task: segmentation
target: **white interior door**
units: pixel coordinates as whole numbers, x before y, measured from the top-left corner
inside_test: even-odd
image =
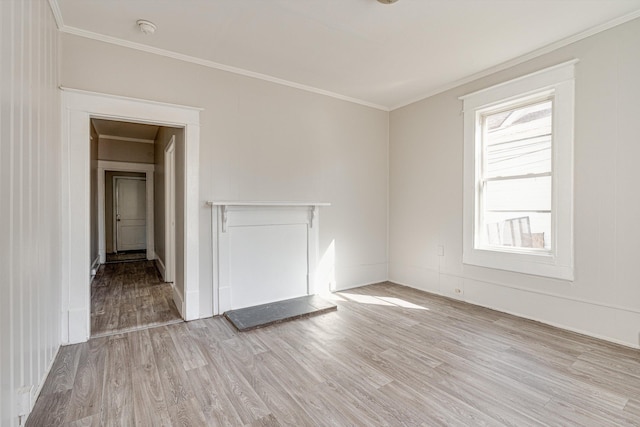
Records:
[[[114,177],[115,199],[116,243],[116,251],[142,250],[146,249],[146,180],[143,178],[136,178]]]

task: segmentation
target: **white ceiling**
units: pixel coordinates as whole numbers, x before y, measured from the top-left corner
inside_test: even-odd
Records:
[[[582,33],[640,16],[640,0],[401,0],[391,5],[383,5],[374,0],[51,0],[54,7],[61,11],[62,31],[110,41],[144,49],[150,47],[157,52],[271,80],[283,80],[287,84],[336,95],[385,109],[392,109],[437,92],[469,77]],[[154,36],[139,33],[135,23],[139,19],[149,19],[159,27]]]

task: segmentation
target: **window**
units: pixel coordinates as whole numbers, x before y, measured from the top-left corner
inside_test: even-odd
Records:
[[[479,198],[478,221],[479,226],[477,247],[504,249],[551,250],[552,235],[551,231],[552,155],[552,118],[553,102],[545,92],[538,98],[517,101],[512,105],[480,113],[478,124],[481,128],[480,177],[478,185]]]
[[[465,136],[464,245],[463,263],[573,281],[572,181],[573,169],[573,77],[576,60],[463,96]]]

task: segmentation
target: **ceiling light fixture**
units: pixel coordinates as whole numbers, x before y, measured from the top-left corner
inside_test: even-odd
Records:
[[[398,1],[399,0],[376,0],[380,3],[385,4],[392,4]]]
[[[149,35],[154,34],[157,28],[157,26],[153,23],[149,21],[145,20],[139,20],[138,19],[137,24],[141,32],[145,34],[145,35]]]

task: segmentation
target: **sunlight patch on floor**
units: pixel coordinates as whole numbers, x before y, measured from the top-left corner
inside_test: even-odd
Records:
[[[415,304],[399,298],[367,295],[340,292],[339,295],[348,300],[359,303],[372,305],[393,306],[422,310],[429,310],[428,308]]]

